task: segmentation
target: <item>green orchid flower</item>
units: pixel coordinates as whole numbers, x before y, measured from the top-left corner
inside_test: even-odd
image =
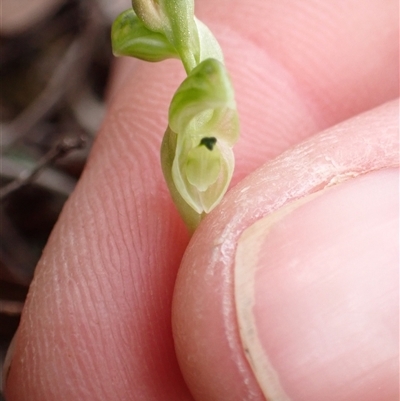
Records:
[[[233,89],[223,64],[214,59],[207,59],[198,65],[183,82],[177,90],[171,102],[169,113],[169,128],[168,135],[177,135],[175,150],[168,149],[175,152],[172,165],[172,174],[173,184],[186,202],[199,214],[208,213],[217,205],[226,191],[232,176],[234,167],[234,157],[232,148],[239,135],[239,125],[235,102]]]
[[[148,61],[159,61],[169,58],[177,58],[181,60],[188,75],[174,94],[169,110],[168,127],[165,133],[161,149],[161,162],[164,175],[174,201],[191,232],[195,229],[204,215],[210,212],[220,201],[228,188],[234,170],[234,157],[232,149],[239,136],[239,121],[234,98],[234,91],[224,64],[221,48],[209,29],[194,16],[194,0],[132,0],[133,10],[127,10],[115,19],[112,29],[112,42],[114,54],[136,57]]]
[[[239,136],[239,122],[232,85],[223,64],[214,59],[207,59],[198,65],[183,82],[177,90],[171,102],[169,113],[169,126],[165,134],[161,151],[161,158],[164,175],[175,203],[188,226],[193,230],[205,214],[210,212],[220,201],[228,188],[234,169],[234,156],[232,148]]]

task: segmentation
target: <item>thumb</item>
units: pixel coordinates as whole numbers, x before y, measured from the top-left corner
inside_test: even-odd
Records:
[[[362,399],[366,401],[398,400],[398,170],[397,103],[392,103],[341,124],[287,152],[273,162],[262,167],[239,184],[199,228],[186,252],[175,289],[173,312],[174,339],[181,369],[196,399],[231,400],[324,400],[346,401]]]

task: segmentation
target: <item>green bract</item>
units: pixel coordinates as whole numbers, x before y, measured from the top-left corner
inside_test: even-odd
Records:
[[[194,230],[204,214],[209,212],[217,205],[228,188],[234,170],[234,157],[232,148],[239,135],[239,125],[233,89],[223,62],[223,57],[219,44],[208,28],[194,16],[194,0],[132,0],[133,10],[127,10],[115,20],[112,29],[112,43],[114,54],[136,57],[148,61],[158,61],[168,58],[180,58],[188,75],[179,87],[172,99],[169,111],[168,127],[165,133],[161,150],[161,162],[164,175],[174,201],[189,228]]]

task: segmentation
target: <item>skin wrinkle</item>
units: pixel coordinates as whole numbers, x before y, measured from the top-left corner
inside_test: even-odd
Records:
[[[121,336],[117,335],[120,331],[118,324],[107,324],[107,327],[104,327],[104,323],[106,322],[110,315],[112,315],[119,310],[116,305],[115,298],[112,296],[112,302],[105,304],[102,297],[106,297],[109,294],[113,294],[115,285],[113,285],[112,281],[103,280],[106,285],[102,285],[102,281],[97,278],[98,274],[95,274],[96,279],[95,279],[98,284],[93,286],[100,289],[98,293],[93,298],[92,293],[89,287],[83,286],[79,291],[86,293],[86,297],[90,299],[89,305],[92,305],[93,317],[91,313],[91,319],[86,322],[90,326],[89,333],[93,334],[93,338],[90,344],[101,344],[101,349],[96,353],[102,356],[105,361],[109,352],[107,346],[107,342],[101,341],[101,340],[104,335],[101,330],[101,322],[104,330],[111,339],[115,339],[114,343],[118,344],[120,342],[116,340],[121,338]],[[108,265],[104,250],[101,259],[104,260],[103,266]],[[104,249],[102,246],[100,249]],[[121,365],[125,365],[122,362]]]
[[[92,338],[89,342],[89,348],[94,344],[101,344],[98,340],[98,330],[86,329],[86,325],[82,325],[79,319],[77,322],[74,316],[79,317],[79,305],[83,304],[87,305],[93,314],[98,317],[98,310],[96,307],[96,300],[89,290],[92,280],[97,278],[93,273],[89,276],[82,270],[81,275],[76,281],[73,277],[67,278],[66,283],[73,295],[74,302],[67,304],[69,311],[69,318],[72,322],[76,321],[71,333],[78,345],[82,338]],[[73,349],[71,353],[67,351],[68,358],[65,360],[74,365],[73,374],[73,378],[70,378],[71,382],[81,383],[81,392],[86,393],[96,394],[102,387],[102,382],[96,381],[88,386],[80,379],[85,376],[85,372],[89,372],[95,368],[95,366],[90,358],[84,357],[89,354],[88,347],[84,345],[80,347],[78,346],[78,350],[81,349],[76,354],[81,356],[72,361],[70,355],[74,355]],[[90,232],[85,229],[84,223],[81,227],[82,231],[80,238],[90,238]],[[65,349],[64,346],[59,351],[63,350],[59,357],[63,361],[65,357]],[[94,315],[90,314],[87,323],[90,326]],[[65,235],[72,231],[65,225]],[[61,271],[64,275],[68,273],[68,268]],[[70,344],[67,338],[62,344]],[[60,282],[66,281],[61,277],[57,280]],[[62,368],[61,371],[69,371],[65,368]],[[55,316],[64,316],[59,313]],[[90,271],[85,272],[90,273]]]
[[[125,241],[125,237],[117,233],[113,227],[108,227],[105,232],[109,231],[112,235],[107,235],[104,241],[104,245],[99,247],[102,253],[101,258],[107,266],[107,270],[113,277],[114,279],[109,281],[110,287],[108,290],[99,291],[99,299],[105,291],[112,297],[113,302],[107,304],[108,308],[108,315],[113,315],[117,310],[119,315],[122,311],[127,311],[125,313],[129,318],[129,309],[127,305],[130,303],[129,299],[125,291],[125,286],[120,286],[122,280],[124,282],[123,273],[118,266],[123,266],[131,264],[132,262],[125,263],[124,260],[129,260],[128,246]],[[114,243],[114,252],[109,252],[105,253],[107,243],[110,244]],[[124,295],[121,299],[127,302],[118,303],[119,295],[116,299],[113,295],[121,294],[121,290]],[[124,224],[118,225],[119,231],[121,233],[125,231]],[[123,247],[118,247],[114,241],[114,238],[120,238],[119,244]],[[124,338],[124,336],[121,332],[121,336],[114,335],[114,338]],[[132,272],[128,269],[125,271],[132,277]],[[111,221],[118,221],[118,220],[109,215]],[[110,273],[109,270],[110,265],[115,267]],[[114,280],[119,276],[121,280]],[[110,309],[114,304],[116,308]],[[138,253],[132,252],[134,256]],[[125,226],[127,220],[125,219]],[[128,281],[135,281],[128,279]],[[122,260],[120,257],[123,255]],[[113,261],[114,258],[118,259]],[[135,291],[131,294],[134,295]],[[113,190],[111,193],[115,193]],[[114,204],[118,204],[116,201]],[[124,223],[121,220],[120,223]],[[137,298],[136,300],[133,302],[137,302]]]
[[[134,210],[135,212],[127,213],[134,218],[128,219],[124,219],[130,227],[128,231],[132,232],[140,226],[138,217],[138,213],[140,214],[140,209],[138,202],[131,202],[130,208],[126,202],[126,199],[135,199],[136,197],[135,190],[145,186],[138,182],[136,176],[136,180],[130,185],[120,185],[118,182],[114,184],[117,188],[121,188],[125,192],[118,200],[122,201],[123,205],[122,210]],[[139,165],[143,170],[143,160],[147,159],[151,160],[146,151],[149,147],[149,139],[140,137],[141,144],[136,145],[141,149],[140,160],[136,160],[131,157],[132,162]],[[139,249],[143,249],[142,236],[138,236],[139,244],[135,243],[131,244],[136,248],[134,253],[137,254]],[[121,142],[120,149],[128,149],[132,147],[128,144]],[[121,177],[130,174],[125,171],[118,177],[121,181]],[[152,153],[156,151],[154,145],[148,150]],[[126,134],[120,136],[123,138],[130,138]],[[127,231],[126,229],[121,229],[121,233]],[[129,127],[121,127],[127,131]],[[118,218],[118,221],[122,222],[123,216],[122,219]],[[145,212],[147,212],[149,208],[145,208]],[[134,192],[130,188],[135,188]],[[133,221],[136,216],[136,222]],[[143,140],[147,143],[144,145]],[[143,173],[139,176],[142,177]],[[119,123],[120,126],[123,123]],[[117,199],[114,199],[113,203]],[[123,238],[124,242],[125,238]]]
[[[126,216],[119,212],[118,215],[118,221],[121,221],[120,225],[124,222],[129,226],[129,232],[132,236],[139,226],[140,228],[140,221],[138,213],[136,213],[136,209],[138,204],[137,194],[133,191],[127,191],[134,186],[127,186],[123,188],[121,199],[123,207],[121,209],[125,211],[130,216],[129,220]],[[142,240],[142,236],[138,236],[137,244],[135,240],[131,246],[126,244],[127,251],[129,248],[133,249],[133,254],[135,255],[136,263],[138,262],[138,256],[140,251],[144,245]],[[133,262],[132,255],[130,260],[129,265],[137,265]],[[127,202],[127,199],[131,199],[130,206]],[[128,240],[123,237],[123,241],[125,242]]]
[[[46,341],[43,347],[39,343],[38,338],[43,334],[45,338],[47,337],[54,338],[54,334],[53,330],[46,330],[45,327],[40,327],[35,336],[31,336],[29,346],[24,349],[29,350],[32,355],[30,357],[27,353],[26,358],[29,358],[33,360],[33,365],[32,370],[34,373],[38,373],[39,378],[38,382],[44,385],[51,389],[55,386],[54,385],[46,374],[40,368],[35,366],[35,362],[38,360],[36,356],[37,352],[36,350],[41,349],[44,355],[52,355],[56,354],[57,349],[48,346]],[[30,319],[32,323],[27,327],[35,327],[34,319]],[[53,281],[57,286],[57,281],[53,277]],[[48,297],[47,293],[44,293],[44,298]],[[51,327],[50,324],[52,322],[47,322],[47,325]],[[34,309],[38,309],[38,303]],[[29,314],[29,316],[34,316],[36,315]],[[58,305],[56,304],[53,306],[58,307]],[[25,359],[23,355],[21,359]]]
[[[121,328],[117,325],[113,325],[111,324],[108,329],[106,328],[105,332],[108,332],[115,340],[110,342],[120,346],[120,339],[124,337],[123,333],[121,332]],[[116,380],[116,378],[111,377],[116,375],[121,377],[121,373],[124,372],[129,371],[129,369],[125,370],[119,366],[114,369],[109,368],[108,370],[111,375],[110,379]],[[102,348],[98,354],[103,357],[105,366],[109,365],[109,362],[113,360],[111,355],[111,358],[106,356],[111,352]],[[106,317],[115,315],[114,314],[111,306],[116,305],[115,299],[114,302],[108,302],[107,304]],[[112,288],[104,289],[98,293],[101,299],[102,294],[107,293],[112,295]],[[99,258],[100,262],[102,260],[108,261],[106,256],[103,252],[103,256]],[[103,341],[96,341],[94,339],[90,342],[96,344],[103,344]],[[94,309],[95,311],[98,309],[98,303],[96,299],[93,301],[95,305],[97,305]],[[124,364],[124,358],[118,361],[123,365],[126,365],[126,360]],[[102,388],[101,383],[98,384],[97,388]],[[126,355],[126,353],[117,352],[121,355]],[[94,368],[89,367],[88,370],[92,369],[94,372]],[[106,389],[104,389],[103,392],[107,393]],[[109,342],[107,341],[104,345],[105,345]],[[126,381],[126,378],[123,379]],[[119,314],[120,311],[119,306]],[[101,393],[100,391],[99,397]],[[108,396],[112,396],[111,394]],[[112,282],[109,283],[112,284]]]
[[[34,355],[37,355],[37,351],[39,348],[34,346],[35,342],[37,345],[37,337],[35,338],[30,338],[29,343],[28,341],[28,346],[24,348],[24,351],[21,357],[22,360],[28,360],[29,356],[29,354],[32,354],[31,359],[33,362],[33,368],[31,372],[39,372],[38,379],[39,383],[45,383],[45,378],[41,371],[36,367],[38,358]],[[30,324],[28,325],[28,329],[33,326],[32,321],[34,319],[29,319]],[[44,351],[48,353],[50,351],[49,347],[46,346],[44,350]],[[28,378],[31,374],[28,370],[27,374]],[[50,383],[50,389],[53,385],[54,384]]]
[[[117,216],[109,220],[112,221],[118,221],[119,233],[127,232],[132,233],[134,232],[132,226],[133,225],[137,227],[139,226],[139,222],[137,214],[128,212],[131,207],[134,211],[137,204],[135,193],[130,191],[127,194],[123,185],[121,193],[117,191],[111,191],[113,195],[108,206],[123,204],[121,208],[114,209]],[[123,235],[118,235],[118,232],[115,232],[114,228],[110,226],[110,231],[113,235],[114,238],[121,238],[121,240],[115,242],[120,242],[123,246],[125,257],[128,261],[128,265],[132,266],[137,265],[138,261],[139,250],[144,246],[141,242],[137,245],[135,241],[129,241],[133,244],[128,244],[128,238]],[[110,188],[113,184],[118,188],[118,182],[110,183]],[[130,207],[127,202],[127,199],[131,199]],[[116,272],[120,274],[119,268],[116,268]],[[132,271],[128,270],[132,279]],[[119,212],[121,210],[128,211],[125,213]],[[127,218],[128,213],[131,218]],[[127,231],[125,227],[130,227]],[[109,210],[113,210],[111,206]],[[134,251],[129,252],[130,249]]]
[[[54,344],[54,339],[56,336],[54,330],[46,330],[46,327],[51,327],[51,323],[47,317],[45,318],[46,324],[44,327],[39,327],[38,331],[36,336],[32,338],[32,343],[36,343],[36,346],[31,346],[27,349],[30,349],[32,353],[32,360],[34,361],[38,360],[36,355],[39,348],[43,354],[48,356],[56,354],[58,348],[54,348],[47,346],[48,342],[46,341],[42,347],[39,343],[39,339],[41,334],[46,338],[46,337],[50,339]],[[39,383],[51,389],[55,387],[48,375],[38,367],[33,366],[34,371],[39,372]],[[57,289],[59,288],[59,281],[56,276],[52,277],[49,273],[46,278],[47,278],[46,283],[49,288],[53,287]],[[43,293],[42,297],[44,302],[50,302],[49,295],[47,291]],[[55,302],[53,306],[54,309],[59,310],[59,303]],[[30,312],[28,316],[38,316],[34,313]],[[39,310],[39,302],[34,309]],[[32,327],[35,327],[34,319],[32,319]],[[52,262],[48,263],[49,268]],[[51,270],[47,270],[48,272]]]
[[[90,257],[88,258],[93,260],[95,265],[97,265],[101,264],[103,259],[104,259],[104,256],[100,257],[101,256],[96,253],[98,252],[92,252]],[[91,203],[87,202],[86,204],[89,205],[90,209],[93,213],[93,215],[98,215],[102,216],[106,214],[102,213],[98,213],[95,209],[97,202]],[[92,228],[83,235],[80,235],[80,238],[90,238],[97,230],[92,227],[90,227]],[[87,305],[91,305],[89,304],[97,305],[96,307],[93,307],[95,314],[98,309],[98,303],[96,302],[97,300],[90,299],[90,302],[86,301],[82,301]],[[103,344],[102,343],[101,341],[96,341],[96,339],[92,339],[93,340],[89,343],[99,344]],[[93,278],[95,280],[97,280],[96,275],[95,275],[89,279],[85,280],[87,282],[91,282]],[[103,352],[101,352],[105,350],[100,350],[101,353],[98,355],[107,355],[107,353]],[[99,384],[95,387],[98,388],[102,388],[101,383],[97,383]],[[102,289],[104,290],[100,292],[99,296],[102,297],[101,296],[106,290]],[[121,370],[117,369],[115,369],[112,371],[117,373]],[[106,223],[104,224],[100,222],[100,226],[108,225]],[[89,292],[85,291],[88,295],[92,295],[91,294],[90,290]],[[89,288],[89,286],[83,286],[84,289]],[[92,248],[88,247],[84,247],[89,250]],[[82,229],[87,225],[85,224],[86,225],[82,225]],[[87,369],[90,370],[90,367],[86,366]],[[98,205],[101,206],[101,202]],[[97,225],[99,225],[99,222],[97,222]],[[107,308],[109,309],[110,304]],[[97,199],[97,197],[93,198]],[[86,272],[90,273],[90,271]],[[101,283],[102,281],[98,282]],[[108,292],[110,291],[109,289]]]

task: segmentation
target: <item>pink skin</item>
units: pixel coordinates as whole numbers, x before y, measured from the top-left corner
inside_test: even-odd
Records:
[[[198,3],[197,15],[209,25],[221,42],[236,91],[242,126],[241,138],[235,149],[237,161],[233,188],[221,204],[202,224],[190,243],[178,277],[173,306],[172,301],[177,272],[189,237],[171,201],[161,174],[158,155],[170,98],[184,75],[178,62],[170,61],[154,65],[130,60],[116,68],[125,79],[117,78],[110,92],[110,107],[82,179],[65,207],[37,268],[17,335],[6,390],[7,401],[181,400],[264,400],[261,389],[245,357],[238,333],[232,283],[236,244],[242,232],[257,220],[292,201],[342,179],[378,170],[393,169],[398,165],[397,103],[384,103],[398,96],[398,45],[397,2],[388,0],[382,8],[382,0],[298,1],[205,1]],[[277,364],[286,391],[295,400],[290,358]],[[398,387],[393,372],[383,367],[383,377],[392,397]],[[392,301],[383,321],[397,319],[398,311]],[[324,129],[374,107],[378,108],[319,134]],[[385,298],[386,287],[377,280],[377,294]],[[372,391],[362,401],[378,400]],[[264,345],[268,348],[268,333],[263,333]],[[352,359],[353,349],[342,360]],[[351,395],[351,381],[344,383]],[[269,165],[262,164],[278,156]]]
[[[399,277],[398,230],[398,169],[385,169],[366,174],[352,180],[295,201],[262,219],[244,232],[238,243],[234,277],[239,326],[242,338],[257,376],[266,394],[272,394],[277,381],[269,377],[272,368],[278,376],[281,388],[293,399],[310,401],[365,400],[398,400],[398,388],[394,385],[398,376],[398,281]]]
[[[398,127],[397,123],[398,103],[394,102],[366,114],[362,118],[347,121],[321,134],[286,152],[271,162],[263,166],[238,184],[219,205],[215,217],[209,216],[195,234],[185,254],[178,277],[174,298],[173,319],[176,348],[180,364],[191,389],[206,399],[250,400],[249,394],[260,396],[244,355],[238,331],[234,299],[234,281],[235,253],[238,240],[243,231],[263,216],[280,211],[282,207],[309,194],[315,194],[332,184],[339,188],[344,185],[336,182],[349,182],[358,180],[350,177],[391,167],[396,167],[398,163]],[[306,219],[297,232],[290,232],[280,256],[275,248],[267,258],[262,248],[249,256],[249,269],[252,257],[258,258],[261,271],[273,269],[275,264],[288,253],[296,259],[300,258],[299,250],[291,246],[291,236],[307,237],[309,223]],[[394,178],[391,182],[391,217],[395,227],[387,230],[388,240],[392,247],[391,252],[397,254],[396,242],[398,206],[398,184],[397,169],[387,169]],[[286,280],[289,286],[294,272],[287,268],[285,277],[276,277],[275,281],[263,280],[260,285],[275,300],[269,313],[277,315],[276,304],[279,297],[281,282]],[[398,321],[398,303],[393,296],[393,287],[390,293],[383,284],[378,293],[388,297],[390,301],[389,315],[392,322]],[[264,345],[268,350],[271,346],[267,340],[273,338],[275,332],[261,316],[255,326],[263,326]],[[299,303],[294,292],[287,291],[281,304],[290,303],[292,313],[297,315]],[[392,262],[391,280],[384,284],[398,283],[396,258]],[[342,261],[338,261],[336,268],[342,272],[342,282],[348,280]],[[336,400],[381,400],[370,393],[370,398],[336,398]],[[388,361],[392,388],[397,388],[392,369],[393,361]],[[295,367],[293,360],[285,360],[286,365],[281,369],[289,371]],[[385,135],[381,135],[380,123],[384,120],[389,123]],[[368,189],[372,195],[381,189],[375,181]],[[293,331],[296,323],[288,319],[286,323],[287,330]],[[361,207],[349,196],[348,202],[356,210]],[[349,228],[343,227],[338,233],[337,243]],[[312,245],[317,249],[323,246],[329,249],[329,244],[316,242]],[[321,394],[315,398],[292,398],[296,400],[321,400]],[[322,265],[314,265],[314,270],[323,274]],[[323,308],[317,294],[313,302]],[[282,338],[281,351],[289,347]],[[343,356],[342,363],[346,365],[346,357],[351,358],[350,354]],[[365,293],[365,301],[374,302]],[[303,367],[298,376],[303,379],[304,371]],[[324,390],[332,389],[332,384],[328,383]],[[322,232],[326,227],[319,218]],[[269,304],[265,302],[261,309],[268,308]],[[375,252],[381,253],[378,243]],[[387,217],[384,209],[381,218]],[[360,270],[365,269],[360,261]],[[312,380],[317,380],[313,371]],[[359,227],[354,220],[355,230]],[[307,326],[307,319],[301,324]],[[383,398],[393,401],[397,398]],[[394,359],[398,350],[394,349]],[[361,221],[359,231],[363,230]],[[350,209],[349,214],[356,213]],[[304,253],[310,252],[306,247]],[[322,377],[326,372],[320,371]]]

